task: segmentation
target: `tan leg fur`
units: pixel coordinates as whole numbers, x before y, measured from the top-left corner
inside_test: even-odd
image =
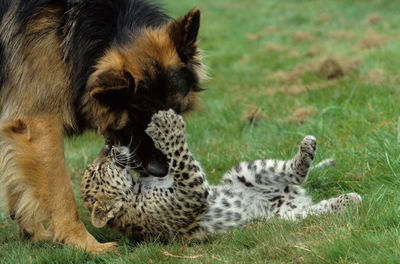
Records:
[[[0,158],[0,167],[2,171],[2,184],[5,188],[7,205],[13,218],[17,221],[21,236],[30,238],[34,241],[45,240],[52,240],[61,242],[93,252],[112,251],[116,249],[116,243],[99,243],[86,229],[79,219],[75,200],[66,168],[65,162],[63,140],[63,129],[61,125],[61,119],[53,116],[41,116],[15,120],[1,124],[1,132],[0,145],[3,152]]]

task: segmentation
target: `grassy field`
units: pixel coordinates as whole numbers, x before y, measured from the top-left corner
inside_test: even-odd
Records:
[[[181,15],[196,5],[202,9],[202,23],[200,35],[200,47],[205,50],[205,62],[210,68],[211,79],[203,85],[208,89],[202,95],[202,109],[186,116],[188,140],[192,150],[205,169],[211,182],[217,183],[222,173],[238,161],[258,159],[265,157],[289,158],[296,152],[298,144],[305,135],[312,134],[317,138],[319,146],[316,161],[334,156],[338,162],[336,168],[313,170],[305,187],[316,201],[347,192],[358,192],[364,199],[361,208],[341,215],[328,215],[313,217],[294,223],[277,220],[253,222],[246,227],[212,238],[205,242],[188,245],[176,242],[165,244],[154,242],[133,243],[126,237],[108,229],[96,229],[90,225],[88,214],[79,203],[80,215],[90,231],[101,241],[117,241],[120,245],[118,254],[96,256],[54,243],[34,244],[18,240],[15,224],[0,210],[0,262],[11,263],[400,263],[400,136],[399,132],[400,32],[400,2],[391,0],[371,1],[341,0],[331,1],[309,0],[200,0],[163,0],[174,17]],[[98,136],[90,133],[66,142],[66,153],[74,189],[78,201],[79,181],[84,168],[97,154],[104,142]]]

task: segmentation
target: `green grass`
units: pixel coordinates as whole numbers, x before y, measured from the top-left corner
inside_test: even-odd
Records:
[[[359,192],[364,199],[361,208],[341,215],[328,215],[313,217],[294,223],[278,220],[253,222],[246,227],[214,237],[203,243],[187,244],[176,242],[165,244],[154,242],[133,243],[125,236],[106,229],[96,229],[90,225],[88,214],[79,203],[80,215],[90,231],[101,241],[118,241],[119,254],[96,256],[54,243],[32,244],[18,239],[15,225],[3,210],[0,214],[0,262],[13,263],[253,263],[400,263],[400,149],[398,120],[400,115],[399,99],[400,59],[399,2],[390,0],[372,1],[339,0],[335,1],[301,0],[217,0],[187,1],[165,0],[166,6],[175,17],[198,5],[202,11],[202,23],[200,35],[200,47],[205,50],[205,62],[210,68],[211,80],[203,84],[209,89],[202,94],[202,109],[186,116],[188,140],[192,150],[205,169],[211,182],[216,184],[222,173],[238,161],[258,159],[263,157],[288,158],[294,154],[303,136],[313,134],[319,141],[317,161],[330,157],[337,158],[337,167],[330,169],[313,171],[305,187],[316,201],[346,192]],[[102,139],[89,133],[78,138],[66,141],[66,156],[77,201],[80,177],[85,167],[97,154],[103,143]],[[357,65],[342,78],[328,81],[316,72],[322,60],[327,57],[336,58],[344,65],[357,60]],[[252,125],[242,117],[252,106],[260,107],[265,118]],[[294,118],[293,113],[299,109],[308,109],[306,119]],[[369,49],[363,49],[362,45],[374,42],[378,44]],[[375,23],[370,23],[372,13],[380,19]],[[296,41],[295,33],[304,36]]]

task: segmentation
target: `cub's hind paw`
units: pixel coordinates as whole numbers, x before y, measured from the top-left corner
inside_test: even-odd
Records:
[[[160,111],[153,115],[151,121],[147,127],[146,132],[152,139],[155,145],[155,147],[162,151],[165,154],[171,153],[177,148],[178,148],[184,144],[185,126],[183,119],[180,115],[175,114],[171,109],[167,111]]]
[[[349,193],[338,196],[335,200],[333,204],[332,202],[332,209],[336,211],[340,211],[352,206],[358,206],[360,205],[362,201],[362,197],[359,194],[355,193]]]
[[[359,194],[355,193],[348,193],[346,194],[340,195],[338,198],[338,202],[348,205],[357,205],[361,204],[362,200],[362,198]]]
[[[302,140],[300,148],[301,156],[307,160],[307,162],[311,163],[314,159],[317,145],[316,140],[314,136],[307,136]]]

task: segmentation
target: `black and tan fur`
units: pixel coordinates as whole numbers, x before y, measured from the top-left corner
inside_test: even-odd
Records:
[[[18,223],[21,235],[30,237],[34,240],[56,240],[92,251],[111,250],[116,246],[112,243],[100,244],[89,234],[79,220],[66,169],[63,151],[63,135],[78,134],[87,129],[96,129],[111,143],[128,143],[138,148],[138,157],[141,161],[142,169],[163,177],[166,173],[166,159],[154,146],[151,140],[144,132],[152,114],[159,110],[172,108],[180,114],[193,108],[196,101],[196,92],[202,91],[198,84],[203,75],[196,43],[200,20],[200,11],[196,8],[177,20],[172,20],[157,6],[145,0],[0,0],[0,117],[1,125],[0,148],[0,171],[7,205],[11,215]],[[42,159],[40,166],[30,163],[33,153]]]

